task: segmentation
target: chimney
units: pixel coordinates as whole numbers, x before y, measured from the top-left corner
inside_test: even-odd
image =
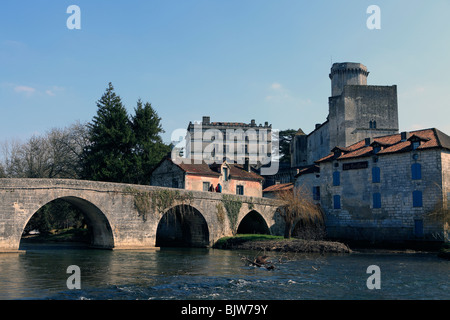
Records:
[[[370,138],[365,138],[365,146],[370,146],[371,142],[371,138],[369,137]]]
[[[202,123],[205,124],[210,124],[210,116],[203,116],[203,118]]]
[[[252,119],[251,122],[251,126],[255,126],[256,124],[254,119]]]
[[[409,136],[408,132],[401,132],[401,141],[403,142],[407,140]]]
[[[244,170],[248,172],[252,171],[251,170],[251,168],[249,163],[249,159],[247,156],[245,159],[244,166]]]

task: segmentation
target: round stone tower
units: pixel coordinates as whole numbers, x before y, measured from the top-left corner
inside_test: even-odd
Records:
[[[367,85],[367,77],[369,73],[367,70],[367,67],[359,63],[346,62],[342,63],[333,63],[329,76],[331,80],[332,96],[337,96],[341,95],[345,85]]]

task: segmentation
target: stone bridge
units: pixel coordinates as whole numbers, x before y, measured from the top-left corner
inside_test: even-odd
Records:
[[[148,186],[103,182],[60,179],[0,179],[0,252],[18,251],[24,229],[32,216],[43,206],[57,199],[65,200],[83,212],[89,230],[92,247],[108,249],[143,249],[164,246],[179,246],[206,247],[213,245],[219,238],[239,233],[261,233],[283,235],[284,223],[277,210],[280,204],[274,199],[260,198]]]

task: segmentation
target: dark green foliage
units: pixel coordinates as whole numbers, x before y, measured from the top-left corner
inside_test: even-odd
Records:
[[[297,131],[292,129],[286,129],[288,130],[283,130],[279,131],[279,146],[280,162],[290,162],[291,160],[290,144]]]
[[[141,100],[138,100],[135,110],[135,114],[132,118],[131,126],[134,136],[134,164],[133,183],[140,184],[150,184],[150,171],[158,164],[162,157],[170,151],[170,147],[163,143],[160,134],[164,132],[160,123],[161,119],[148,101],[144,105]]]
[[[121,101],[121,98],[115,94],[113,86],[110,82],[108,88],[97,104],[98,109],[97,114],[89,125],[89,133],[90,145],[85,150],[83,160],[83,170],[82,177],[86,179],[101,181],[120,182],[130,182],[131,178],[130,171],[132,160],[133,134],[131,129],[130,122],[127,112]]]
[[[97,104],[98,108],[97,114],[89,126],[89,133],[90,145],[85,149],[82,164],[83,172],[82,177],[89,180],[144,184],[148,184],[150,173],[154,166],[170,151],[170,147],[164,144],[160,135],[163,131],[160,123],[160,119],[150,103],[143,104],[141,100],[138,101],[134,116],[130,118],[119,96],[115,94],[112,84],[110,83],[106,91]]]

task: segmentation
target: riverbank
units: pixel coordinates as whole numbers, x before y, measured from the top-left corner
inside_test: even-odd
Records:
[[[286,239],[282,237],[262,235],[238,235],[234,237],[227,237],[220,239],[213,247],[218,249],[241,250],[254,250],[268,252],[268,251],[281,252],[304,253],[351,253],[352,251],[348,246],[342,243],[334,241],[313,240],[295,239],[297,238]]]
[[[23,236],[22,239],[26,242],[30,243],[34,242],[38,243],[43,242],[67,242],[82,243],[89,242],[89,234],[88,229],[83,229],[69,228],[67,229],[53,230],[47,234],[40,234]]]

